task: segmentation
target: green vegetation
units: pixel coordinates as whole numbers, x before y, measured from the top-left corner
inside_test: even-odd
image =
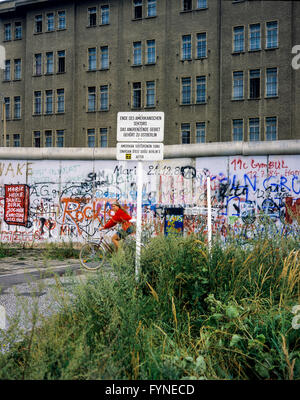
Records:
[[[47,243],[41,252],[41,255],[46,259],[64,260],[68,258],[78,258],[79,254],[79,250],[74,248],[74,243],[70,241],[66,243],[64,241],[62,244],[52,243]]]
[[[10,246],[3,243],[0,243],[0,259],[2,258],[14,256],[19,253],[18,252],[17,249],[10,247]]]
[[[6,333],[2,332],[2,340],[9,344],[9,351],[0,355],[0,379],[145,379],[252,379],[300,379],[300,332],[292,327],[292,307],[300,302],[300,275],[299,262],[300,246],[296,240],[283,238],[261,238],[246,245],[238,245],[233,239],[225,245],[216,240],[209,255],[202,237],[192,236],[184,237],[155,237],[141,255],[142,272],[138,283],[135,278],[134,252],[126,248],[114,255],[110,261],[113,268],[114,280],[111,275],[112,270],[89,274],[85,282],[81,283],[73,276],[72,297],[58,280],[56,296],[60,306],[60,312],[47,318],[40,316],[37,309],[32,313],[32,327],[26,335],[17,330],[17,320]]]

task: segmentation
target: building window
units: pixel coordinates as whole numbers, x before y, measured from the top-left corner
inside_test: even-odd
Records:
[[[234,27],[233,34],[234,35],[233,40],[233,52],[238,53],[243,52],[245,49],[245,44],[244,27],[242,26],[236,26],[238,27]]]
[[[109,50],[108,46],[102,46],[100,49],[100,61],[101,69],[109,69]]]
[[[53,74],[54,70],[54,57],[53,52],[47,52],[46,55],[46,74]]]
[[[14,61],[14,79],[16,80],[20,80],[21,78],[21,59],[17,59],[15,60]]]
[[[15,96],[14,99],[14,119],[20,119],[21,117],[21,101],[20,96]]]
[[[54,13],[48,13],[47,16],[47,31],[49,32],[54,31],[55,28],[54,23]]]
[[[260,71],[259,69],[257,70],[250,70],[250,83],[249,81],[250,94],[249,98],[252,99],[256,99],[260,97]]]
[[[133,65],[141,65],[142,63],[142,46],[141,42],[134,42],[133,45]]]
[[[278,85],[277,72],[277,68],[267,68],[266,73],[266,97],[276,97],[278,94]]]
[[[6,147],[10,147],[10,140],[9,135],[6,135]]]
[[[206,76],[198,76],[200,77],[196,77],[196,102],[197,104],[206,102]]]
[[[4,98],[5,110],[5,119],[8,120],[10,119],[10,97],[6,97]]]
[[[110,11],[109,6],[110,5],[102,5],[100,9],[101,13],[100,15],[101,17],[101,25],[105,25],[109,24]]]
[[[50,130],[46,130],[45,133],[45,147],[51,147],[53,146],[52,135],[52,131]]]
[[[108,145],[108,129],[106,128],[100,128],[100,147],[107,147]]]
[[[88,147],[90,148],[94,148],[96,143],[96,140],[95,129],[88,129],[87,132],[87,137]]]
[[[278,46],[278,23],[277,21],[273,21],[271,22],[267,22],[266,25],[266,48],[268,49],[277,48]]]
[[[191,77],[181,78],[181,85],[182,83],[181,92],[182,96],[181,100],[181,104],[186,105],[191,104]]]
[[[244,98],[244,75],[243,71],[236,71],[234,72],[233,73],[233,95],[232,93],[233,100],[240,100]]]
[[[206,9],[207,7],[207,0],[197,0],[197,9]]]
[[[197,58],[203,58],[207,57],[207,37],[206,33],[198,33],[197,36]]]
[[[35,91],[34,94],[34,115],[40,115],[42,111],[42,96],[41,91]]]
[[[182,60],[190,60],[191,58],[192,53],[191,52],[191,35],[183,35],[182,38]]]
[[[42,15],[38,15],[36,16],[35,17],[35,33],[42,33]]]
[[[88,25],[89,27],[93,27],[96,26],[97,22],[97,11],[96,7],[91,7],[93,8],[88,8]]]
[[[132,99],[133,97],[132,107],[135,108],[141,108],[141,82],[134,82],[133,85],[133,94]]]
[[[42,54],[38,53],[40,54],[35,54],[35,71],[34,71],[36,76],[38,76],[42,75]]]
[[[33,147],[35,147],[40,148],[41,146],[41,135],[40,131],[34,131],[33,134]]]
[[[249,121],[249,141],[259,141],[260,139],[260,131],[259,122],[259,118],[250,118]]]
[[[266,134],[266,140],[268,141],[277,140],[277,117],[267,117],[266,120],[266,128],[265,126]]]
[[[96,70],[97,66],[97,64],[96,59],[97,61],[96,52],[96,48],[89,48],[88,51],[88,67],[89,71],[93,71]]]
[[[61,30],[66,29],[66,12],[64,11],[58,11],[58,29]]]
[[[11,79],[11,64],[10,60],[5,60],[5,65],[4,76],[4,80],[6,81],[10,81]]]
[[[21,145],[20,140],[21,142],[21,139],[20,134],[13,134],[13,147],[20,147]]]
[[[15,25],[15,40],[19,40],[22,39],[22,23],[20,22],[16,22]]]
[[[105,111],[109,109],[108,96],[108,85],[103,85],[101,86],[100,87],[100,111]]]
[[[251,26],[250,24],[250,29],[249,46],[249,50],[251,51],[260,50],[261,48],[261,31],[260,24],[252,24]]]
[[[64,89],[57,89],[57,113],[63,113],[65,110],[65,96]]]
[[[12,39],[11,24],[9,23],[4,25],[4,40],[6,41],[10,41]]]
[[[147,40],[147,64],[154,64],[156,61],[156,45],[155,40]]]
[[[147,82],[146,83],[146,106],[149,107],[154,107],[155,105],[155,81],[149,81]]]
[[[58,51],[58,73],[64,73],[65,71],[65,50],[61,50],[63,51]]]
[[[92,112],[96,111],[96,88],[94,87],[88,87],[88,112]]]
[[[156,12],[157,12],[156,8],[157,4],[156,6],[156,0],[148,0],[147,5],[147,15],[148,17],[152,17],[156,16]]]
[[[241,119],[236,119],[232,121],[234,122],[233,123],[232,128],[233,129],[232,134],[233,141],[243,141],[243,129],[244,131],[243,124],[243,120]]]
[[[56,133],[56,147],[64,147],[64,130],[57,130]]]
[[[183,0],[183,11],[191,11],[192,9],[192,0]]]
[[[142,0],[133,0],[134,13],[133,16],[134,14],[134,19],[141,19],[142,17]]]
[[[196,143],[205,143],[206,141],[206,123],[204,122],[199,122],[197,123],[196,124]]]
[[[45,110],[46,114],[52,114],[53,112],[53,90],[46,90],[45,95],[46,95],[46,99]]]
[[[190,144],[190,135],[191,137],[190,124],[188,123],[184,123],[182,124],[181,125],[181,143],[184,144]]]

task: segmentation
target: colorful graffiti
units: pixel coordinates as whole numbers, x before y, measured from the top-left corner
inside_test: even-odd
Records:
[[[184,208],[183,229],[185,233],[194,232],[207,232],[207,176],[211,178],[212,227],[214,234],[220,233],[225,239],[229,232],[247,237],[258,235],[265,228],[287,235],[299,235],[300,197],[300,169],[299,156],[281,156],[205,157],[190,159],[175,159],[152,163],[144,163],[143,196],[143,225],[151,228],[153,234],[164,232],[165,210],[171,208]],[[83,241],[90,237],[97,237],[100,228],[111,216],[111,204],[116,198],[124,205],[132,216],[136,217],[136,162],[100,161],[50,161],[17,161],[9,160],[0,162],[0,233],[2,242],[33,242],[56,241],[70,239],[74,241]],[[262,218],[267,215],[275,223],[266,228]]]

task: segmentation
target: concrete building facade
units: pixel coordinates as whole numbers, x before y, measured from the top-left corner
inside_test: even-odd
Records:
[[[300,71],[292,68],[292,47],[300,43],[300,3],[296,1],[198,0],[62,0],[17,0],[0,3],[0,44],[5,48],[6,58],[0,89],[6,117],[5,146],[44,147],[112,147],[116,146],[117,111],[165,111],[165,145],[212,142],[299,139],[300,107]]]

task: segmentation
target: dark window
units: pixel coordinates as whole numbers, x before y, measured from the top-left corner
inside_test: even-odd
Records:
[[[97,17],[96,12],[96,7],[93,7],[88,9],[89,19],[89,24],[90,28],[92,26],[96,26],[96,18],[97,20],[96,15]]]
[[[141,82],[137,82],[133,83],[133,108],[140,108],[141,106]]]
[[[192,0],[183,0],[183,10],[186,11],[192,10]]]
[[[142,0],[133,0],[134,8],[134,19],[138,19],[142,18]]]
[[[37,33],[41,33],[42,31],[42,15],[39,15],[35,17],[35,32]]]
[[[33,146],[36,147],[41,147],[41,135],[40,131],[34,131],[33,136]]]
[[[62,51],[58,51],[58,73],[64,73],[65,71],[65,52],[64,50]]]
[[[255,99],[260,97],[260,70],[250,70],[250,99]]]

